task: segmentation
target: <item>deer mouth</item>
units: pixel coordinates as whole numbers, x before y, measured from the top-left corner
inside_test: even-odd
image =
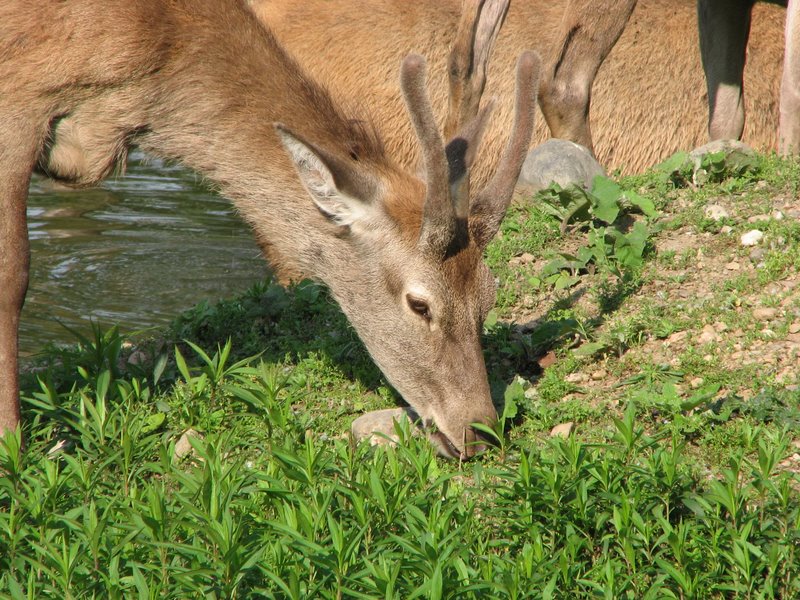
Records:
[[[482,436],[479,436],[479,440],[469,446],[472,452],[459,450],[449,437],[440,431],[429,433],[429,439],[436,448],[440,456],[461,461],[465,461],[487,450],[488,444]]]
[[[435,446],[440,456],[458,460],[466,460],[466,453],[460,451],[450,439],[445,434],[440,431],[429,433],[429,439]]]

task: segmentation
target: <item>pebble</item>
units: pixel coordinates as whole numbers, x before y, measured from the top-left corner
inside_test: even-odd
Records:
[[[705,325],[700,335],[698,336],[697,341],[700,344],[705,344],[717,341],[718,337],[717,333],[713,326],[709,325]]]
[[[717,204],[710,204],[705,207],[704,212],[706,218],[716,221],[720,221],[730,216],[728,210],[721,205]]]
[[[531,253],[524,253],[523,254],[511,258],[508,264],[511,266],[516,266],[528,264],[534,261],[534,257]]]
[[[732,261],[732,262],[726,264],[725,266],[726,270],[737,271],[741,269],[741,265],[737,262],[736,261]]]
[[[751,262],[756,263],[760,263],[764,258],[767,252],[763,248],[757,247],[752,250],[749,255]]]
[[[567,438],[575,430],[575,426],[574,422],[566,422],[557,425],[552,428],[550,432],[550,437],[560,437]]]
[[[690,386],[692,389],[696,389],[700,387],[704,382],[704,379],[701,377],[694,377],[690,382]]]
[[[593,372],[591,375],[592,380],[594,380],[598,381],[603,379],[608,375],[607,371],[603,369],[599,369],[599,370]]]
[[[586,382],[588,379],[587,375],[581,372],[577,372],[569,374],[565,378],[565,382],[577,384]]]
[[[731,233],[733,231],[733,227],[728,225],[725,225],[720,228],[720,233],[723,234],[727,235]]]
[[[416,416],[410,408],[394,408],[368,412],[354,420],[351,426],[351,432],[356,441],[369,440],[370,445],[392,445],[397,443],[398,439],[394,429],[395,421],[399,422],[406,419],[413,422]],[[416,433],[418,429],[411,429]]]
[[[800,333],[800,322],[794,322],[789,325],[789,333],[791,334],[795,334]]]
[[[771,217],[769,216],[771,215],[763,214],[759,214],[750,217],[747,219],[748,223],[755,223],[763,221],[769,221]]]
[[[741,236],[740,241],[743,246],[755,246],[763,239],[764,235],[760,230],[754,229],[747,232]]]
[[[687,331],[680,331],[672,334],[666,339],[667,344],[673,344],[682,342],[686,339],[687,335]]]
[[[761,307],[753,310],[753,317],[760,321],[768,321],[773,319],[777,316],[778,312],[777,308],[767,307]]]
[[[175,461],[180,460],[193,452],[193,449],[190,442],[190,438],[202,438],[201,434],[195,430],[190,428],[183,433],[175,445],[173,457]]]
[[[545,369],[551,366],[557,362],[557,358],[554,352],[550,351],[545,355],[537,360],[537,364],[538,364],[540,368]]]

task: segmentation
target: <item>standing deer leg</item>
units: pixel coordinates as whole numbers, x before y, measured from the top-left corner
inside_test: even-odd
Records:
[[[746,48],[750,27],[753,0],[698,0],[698,19],[699,39],[702,62],[707,84],[709,109],[708,131],[710,140],[723,139],[740,139],[744,128],[743,74]]]
[[[553,137],[570,140],[593,150],[589,118],[592,85],[600,66],[619,38],[638,0],[570,0],[565,10],[558,39],[560,43],[554,44],[555,54],[549,58],[548,69],[543,76],[539,92],[539,104]]]
[[[28,283],[29,257],[29,245],[26,222],[26,202],[30,177],[35,155],[35,147],[20,148],[21,140],[30,143],[34,136],[14,135],[8,121],[0,119],[0,437],[15,430],[20,424],[18,377],[18,326]]]
[[[800,0],[789,0],[787,8],[785,35],[785,49],[780,97],[779,152],[783,154],[800,153]]]

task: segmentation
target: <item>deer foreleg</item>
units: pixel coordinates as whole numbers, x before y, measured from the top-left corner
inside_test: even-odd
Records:
[[[785,48],[780,97],[779,152],[783,154],[800,153],[800,0],[789,0],[787,8],[785,32]]]
[[[554,53],[549,59],[549,66],[540,83],[539,104],[553,137],[570,140],[593,150],[589,116],[592,86],[599,68],[619,38],[636,4],[636,0],[570,0],[566,7]]]
[[[10,122],[0,119],[0,436],[15,430],[20,424],[19,382],[18,375],[18,330],[21,312],[28,284],[29,258],[29,245],[26,221],[26,208],[29,179],[35,158],[35,147],[22,148],[20,144],[33,144],[33,135],[27,138],[8,126]]]
[[[753,0],[698,0],[698,23],[701,57],[707,85],[709,109],[708,131],[710,140],[723,139],[740,139],[743,133],[745,117],[743,94],[743,75],[747,42],[749,34]]]

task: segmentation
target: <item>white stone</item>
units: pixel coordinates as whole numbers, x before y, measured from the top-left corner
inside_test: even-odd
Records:
[[[760,230],[755,229],[747,232],[741,236],[740,241],[743,246],[754,246],[758,244],[763,239],[764,235]]]

